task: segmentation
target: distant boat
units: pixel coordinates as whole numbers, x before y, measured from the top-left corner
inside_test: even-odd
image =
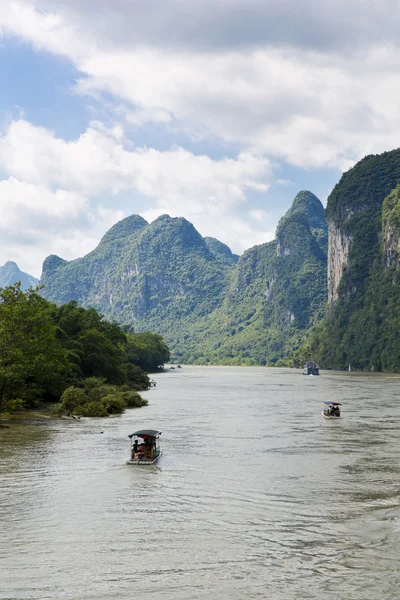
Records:
[[[157,430],[140,430],[128,436],[131,440],[132,443],[131,448],[131,459],[125,464],[132,465],[150,465],[155,463],[160,457],[162,453],[159,442],[159,438],[162,433]]]
[[[336,419],[341,417],[341,413],[340,409],[341,403],[326,401],[328,402],[324,402],[324,405],[323,416],[328,419]]]
[[[304,366],[303,373],[305,375],[309,375],[318,376],[319,374],[319,369],[316,362],[307,361]]]

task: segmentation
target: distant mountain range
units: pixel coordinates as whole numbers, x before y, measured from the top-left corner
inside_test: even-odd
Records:
[[[220,362],[235,364],[274,364],[303,342],[315,322],[321,318],[326,297],[327,227],[321,202],[310,192],[304,191],[297,195],[290,209],[279,223],[276,240],[250,249],[239,258],[224,244],[213,238],[203,238],[190,222],[182,218],[173,218],[163,215],[150,224],[135,214],[118,223],[107,232],[96,249],[82,258],[68,262],[54,255],[45,259],[41,281],[45,298],[60,303],[75,300],[84,306],[94,306],[108,318],[134,327],[136,331],[151,330],[163,334],[176,361],[201,363]]]
[[[5,287],[16,283],[17,282],[21,282],[21,287],[25,290],[32,286],[36,286],[39,280],[36,278],[26,273],[21,271],[16,263],[11,261],[9,261],[5,263],[5,265],[0,267],[0,287]]]
[[[86,307],[93,306],[108,318],[133,327],[137,331],[154,331],[162,334],[170,348],[174,362],[237,364],[301,364],[307,360],[317,360],[322,367],[382,371],[400,371],[400,149],[380,154],[367,156],[344,174],[329,196],[325,213],[320,201],[309,191],[300,192],[278,224],[275,240],[251,248],[238,258],[225,244],[213,238],[203,238],[188,220],[163,215],[150,224],[139,216],[133,215],[119,222],[106,233],[96,249],[82,258],[68,262],[54,255],[45,259],[41,280],[44,296],[58,304],[74,300]],[[15,263],[10,262],[0,268],[0,286],[20,280],[25,288],[37,283],[36,279],[20,271]]]

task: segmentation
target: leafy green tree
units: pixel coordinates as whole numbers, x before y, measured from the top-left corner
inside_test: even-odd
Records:
[[[72,386],[66,389],[61,397],[61,403],[58,411],[62,414],[65,413],[69,416],[77,407],[81,406],[87,402],[87,397],[83,389]]]
[[[138,366],[145,371],[155,371],[161,366],[168,362],[170,358],[169,350],[161,335],[145,332],[146,333],[127,334],[128,341],[126,350],[128,361],[133,364]]]
[[[22,291],[20,284],[16,284],[0,290],[0,412],[6,411],[17,398],[25,403],[30,403],[46,394],[58,398],[65,386],[65,381],[70,373],[70,365],[67,359],[67,354],[57,337],[57,331],[49,311],[49,304],[38,294],[37,290]]]
[[[92,328],[83,332],[79,339],[82,349],[83,354],[81,364],[82,372],[85,377],[98,377],[105,376],[110,383],[121,384],[125,382],[124,372],[121,366],[123,355],[123,351],[108,338],[105,332]]]

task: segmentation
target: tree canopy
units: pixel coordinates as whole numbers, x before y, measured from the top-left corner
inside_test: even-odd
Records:
[[[39,401],[58,401],[62,398],[61,405],[65,406],[66,412],[90,401],[94,402],[93,397],[85,387],[85,381],[98,381],[94,387],[103,389],[104,395],[98,393],[95,402],[102,402],[102,398],[108,396],[107,402],[103,403],[105,411],[109,414],[127,406],[141,406],[138,396],[132,393],[150,388],[150,380],[144,370],[150,371],[155,370],[169,359],[169,351],[162,338],[156,334],[125,332],[118,324],[108,322],[94,308],[84,309],[73,301],[58,307],[42,298],[38,288],[22,291],[20,283],[0,289],[0,413],[27,406],[34,406]]]

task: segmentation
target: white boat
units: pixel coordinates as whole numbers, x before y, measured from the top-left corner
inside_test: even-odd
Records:
[[[341,403],[336,402],[332,402],[326,401],[328,402],[324,402],[324,409],[322,413],[323,416],[328,419],[337,419],[341,417],[341,411],[340,409]]]
[[[157,462],[163,452],[160,447],[159,438],[162,433],[157,430],[141,430],[127,436],[131,439],[131,457],[126,464],[140,466],[151,465]]]

